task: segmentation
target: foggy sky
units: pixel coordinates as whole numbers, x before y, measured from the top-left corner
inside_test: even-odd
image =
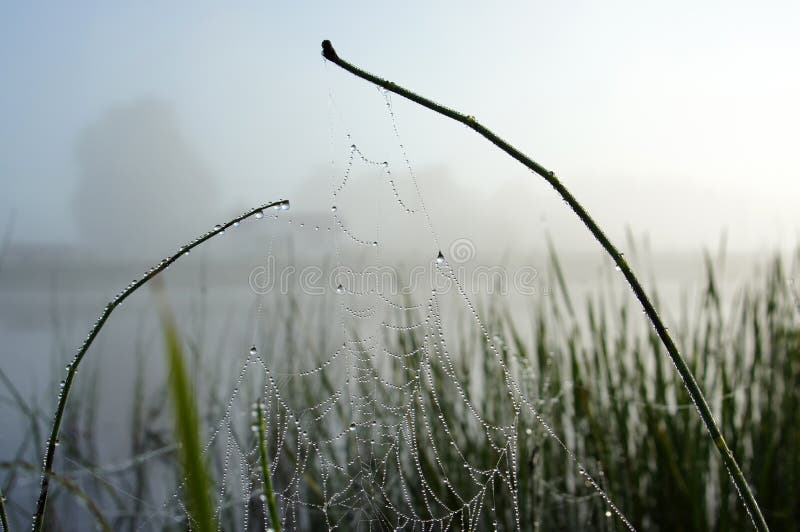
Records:
[[[397,173],[405,167],[379,91],[319,58],[320,40],[331,39],[342,57],[471,115],[556,172],[618,242],[628,226],[637,234],[648,234],[656,250],[694,250],[715,245],[724,230],[733,249],[764,251],[776,246],[793,247],[800,228],[797,144],[800,119],[800,72],[794,65],[800,54],[800,9],[794,2],[749,4],[679,2],[659,7],[636,2],[478,4],[404,4],[402,11],[371,3],[301,6],[243,1],[233,8],[206,3],[116,5],[82,2],[44,7],[19,3],[0,7],[0,68],[4,74],[0,105],[0,180],[0,225],[14,217],[14,240],[77,245],[111,241],[149,223],[166,228],[153,242],[170,246],[254,204],[288,196],[299,209],[324,211],[330,202],[307,191],[327,188],[348,155],[346,132],[374,160],[389,160]],[[468,129],[394,97],[393,105],[400,134],[443,238],[500,233],[511,247],[521,237],[550,231],[572,246],[589,245],[581,229],[549,188]],[[149,176],[124,207],[142,209],[143,217],[123,215],[108,224],[80,221],[108,217],[102,167],[86,161],[86,135],[113,114],[143,101],[159,101],[176,144],[151,138],[151,149],[129,141],[130,132],[104,136],[119,168],[138,169]],[[169,215],[160,198],[195,194],[189,173],[205,176],[194,210]],[[94,172],[95,186],[86,186],[88,173]],[[75,214],[76,196],[85,215]]]

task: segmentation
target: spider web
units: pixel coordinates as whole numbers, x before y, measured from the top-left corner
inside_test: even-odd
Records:
[[[291,255],[277,250],[309,237],[332,250],[332,263],[298,273],[327,281],[323,291],[277,283],[259,296],[252,322],[252,347],[241,355],[233,384],[220,417],[206,441],[204,452],[219,470],[214,491],[216,515],[220,530],[231,521],[240,530],[265,530],[271,527],[261,480],[253,402],[260,401],[266,413],[267,452],[281,524],[284,529],[437,530],[529,529],[531,510],[521,492],[529,489],[530,481],[522,471],[523,451],[536,430],[557,443],[591,490],[627,529],[634,528],[552,427],[534,401],[527,368],[502,337],[492,333],[441,246],[401,137],[389,93],[381,92],[404,166],[397,171],[387,162],[374,160],[349,133],[337,136],[332,125],[331,142],[335,152],[330,183],[330,210],[327,219],[296,216],[293,211],[264,213],[270,230],[264,275],[271,278],[300,269]],[[418,239],[431,249],[424,274],[411,286],[402,286],[387,254],[392,239],[381,241],[381,220],[402,216],[425,229]],[[161,519],[192,524],[182,501],[182,483],[138,529],[148,529]],[[347,200],[364,192],[354,174],[365,173],[383,200],[370,206]],[[467,330],[468,342],[459,341],[456,329]],[[373,226],[360,220],[372,209]]]

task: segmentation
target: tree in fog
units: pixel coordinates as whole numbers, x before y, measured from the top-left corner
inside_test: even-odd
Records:
[[[144,99],[112,108],[82,132],[77,145],[79,177],[73,203],[78,228],[86,244],[101,251],[129,257],[140,254],[166,253],[201,231],[219,210],[215,202],[217,187],[211,174],[181,132],[175,113],[167,103],[153,99]]]

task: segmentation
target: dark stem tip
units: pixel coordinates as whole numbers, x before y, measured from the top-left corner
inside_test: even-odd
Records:
[[[322,55],[327,59],[333,61],[337,60],[338,56],[330,40],[322,40]]]

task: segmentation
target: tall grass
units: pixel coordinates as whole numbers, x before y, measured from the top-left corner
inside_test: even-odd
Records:
[[[705,429],[695,416],[693,404],[663,354],[660,342],[629,298],[614,302],[600,291],[582,300],[575,299],[554,255],[551,261],[551,296],[536,299],[531,321],[521,321],[505,308],[489,303],[481,312],[489,329],[501,338],[501,355],[531,401],[599,480],[607,493],[637,527],[649,530],[733,530],[746,528],[750,523],[725,470],[706,443]],[[776,259],[757,277],[759,284],[743,287],[734,298],[720,293],[715,266],[708,261],[705,285],[696,307],[685,311],[673,334],[703,386],[762,502],[765,518],[775,530],[794,529],[800,520],[797,504],[800,481],[800,317],[789,289],[784,265]],[[130,405],[131,433],[141,440],[132,447],[133,459],[111,471],[96,470],[99,477],[125,478],[125,494],[114,485],[69,479],[78,490],[64,489],[48,515],[65,515],[77,504],[103,510],[112,530],[139,530],[148,514],[139,504],[160,505],[162,501],[147,497],[155,483],[184,478],[169,425],[151,424],[144,439],[135,410],[160,419],[169,381],[161,392],[145,394],[135,387]],[[621,524],[606,515],[607,507],[541,425],[529,419],[518,426],[519,462],[518,501],[523,527],[542,531],[572,529],[619,530]],[[484,337],[465,325],[451,346],[463,386],[487,417],[504,423],[514,416],[500,384],[504,378]],[[449,452],[449,445],[437,445],[453,489],[468,494],[475,484],[463,468],[464,460],[476,468],[492,467],[484,433],[470,421],[462,399],[448,376],[434,365],[435,391],[463,457]],[[293,479],[295,462],[302,453],[293,437],[278,447],[275,430],[265,431],[263,440],[253,436],[248,422],[235,436],[247,448],[262,440],[271,451],[273,492],[282,493]],[[66,418],[61,447],[73,458],[82,449],[102,448],[101,434],[79,428],[85,425],[89,402],[104,399],[90,395],[92,386],[84,386],[73,399],[72,416]],[[212,426],[220,420],[220,406],[231,393],[229,381],[218,379],[199,400],[199,426]],[[283,389],[284,400],[294,404],[313,404],[330,398],[336,386],[328,380],[315,389],[290,378]],[[516,526],[511,498],[498,496],[476,524],[481,529]],[[302,498],[311,504],[324,502],[319,460],[313,461],[302,479]],[[218,523],[225,530],[240,529],[244,520],[242,506],[235,498],[223,500]],[[388,349],[407,353],[423,343],[420,332],[399,331],[386,338]],[[286,358],[308,356],[317,361],[329,354],[321,344],[300,342],[287,346]],[[264,338],[280,336],[297,318],[297,310],[265,320]],[[433,447],[422,440],[417,445],[421,465],[428,479],[437,479]],[[329,508],[330,519],[346,529],[359,528],[358,516],[344,508]],[[286,416],[277,407],[265,410],[265,427],[286,426]],[[258,378],[240,391],[249,405],[265,393]],[[311,508],[300,518],[306,527],[325,528],[329,523]],[[264,522],[268,509],[260,503],[247,505],[248,523]],[[214,455],[208,457],[209,478],[222,482],[224,462]],[[422,513],[425,507],[419,484],[410,484],[413,505]],[[249,455],[248,472],[266,471],[259,452]],[[324,458],[337,467],[346,467],[350,455],[329,453]],[[340,477],[330,476],[325,487],[329,494],[345,489]],[[313,426],[309,438],[333,432],[333,427]],[[433,441],[443,444],[449,439],[434,423]],[[343,404],[336,404],[342,410],[333,422],[344,423],[349,417]],[[163,524],[149,521],[145,529],[172,527],[172,518]],[[223,375],[215,365],[204,372]],[[441,484],[440,497],[453,494]],[[409,370],[421,371],[411,358]],[[22,474],[30,469],[9,464]],[[299,522],[289,521],[284,528],[295,528]],[[406,378],[398,367],[397,381]],[[322,338],[327,331],[309,332]],[[424,402],[433,400],[427,390]]]
[[[565,310],[564,298],[553,297],[537,323],[537,353],[532,353],[517,344],[515,353],[542,369],[550,356],[550,395],[563,397],[552,414],[573,420],[576,451],[593,457],[614,500],[644,529],[681,530],[726,530],[746,528],[749,519],[736,505],[737,496],[726,471],[709,451],[702,425],[693,416],[694,406],[685,389],[671,377],[672,369],[663,356],[663,347],[652,329],[635,332],[639,321],[625,304],[611,310],[599,297],[587,300],[581,316]],[[797,406],[800,399],[800,329],[780,261],[772,262],[762,287],[746,289],[731,307],[725,310],[709,260],[706,286],[698,310],[685,316],[683,325],[674,332],[693,373],[698,376],[731,439],[731,448],[739,456],[762,503],[766,520],[776,529],[792,529],[800,518],[796,503],[800,481],[800,429]],[[566,338],[553,342],[554,320],[558,320]],[[560,483],[559,491],[569,492],[568,483]],[[550,463],[557,459],[550,450]]]

